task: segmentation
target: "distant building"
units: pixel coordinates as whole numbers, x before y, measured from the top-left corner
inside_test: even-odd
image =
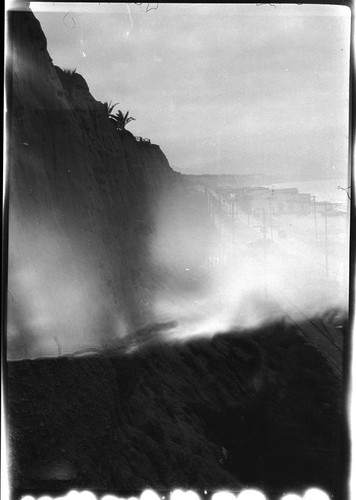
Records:
[[[304,214],[310,213],[312,208],[311,203],[311,195],[306,193],[299,193],[297,188],[288,188],[284,189],[276,189],[271,191],[272,205],[273,206],[272,213],[277,215],[282,214]]]
[[[329,215],[334,215],[332,214],[337,213],[337,209],[340,205],[337,203],[326,202],[322,201],[323,202],[315,202],[315,208],[316,212],[325,215],[326,212]]]
[[[224,195],[238,203],[241,208],[252,215],[259,215],[264,211],[267,213],[275,215],[288,214],[307,214],[311,212],[312,208],[311,195],[307,193],[299,193],[297,188],[274,189],[270,189],[266,187],[247,187],[249,188],[230,189],[228,193],[226,189]]]

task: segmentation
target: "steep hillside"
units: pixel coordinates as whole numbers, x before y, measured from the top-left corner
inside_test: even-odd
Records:
[[[106,343],[154,320],[149,304],[156,288],[149,243],[155,231],[155,216],[160,204],[169,205],[171,191],[180,193],[182,200],[188,196],[183,189],[179,174],[173,171],[158,145],[137,141],[129,131],[116,131],[114,121],[108,118],[106,106],[91,95],[82,75],[65,72],[54,65],[46,49],[46,39],[31,10],[9,12],[10,49],[8,61],[9,157],[10,189],[9,294],[9,356],[16,357],[57,352],[56,342],[68,349],[100,342]],[[48,336],[48,330],[56,330],[56,341]],[[185,208],[191,201],[186,199],[180,205]]]

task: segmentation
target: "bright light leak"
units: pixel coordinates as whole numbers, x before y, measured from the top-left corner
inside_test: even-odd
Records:
[[[151,490],[145,490],[142,494],[141,493],[140,500],[161,500],[161,499],[157,493],[155,491]]]
[[[276,203],[277,198],[276,191],[260,188],[262,195],[249,194],[237,189],[196,187],[196,197],[210,222],[197,215],[198,209],[191,204],[188,208],[180,193],[172,193],[168,198],[160,201],[156,219],[156,231],[151,242],[152,259],[161,273],[163,287],[157,290],[154,309],[158,322],[177,321],[177,327],[169,332],[163,332],[167,338],[182,339],[201,334],[208,335],[233,329],[253,328],[284,318],[294,321],[302,321],[315,316],[329,316],[330,323],[337,323],[347,310],[348,298],[348,204],[320,202],[316,206],[311,195],[300,195],[308,201],[297,214],[289,210],[289,199],[285,196],[280,203]]]
[[[28,495],[24,496],[21,500],[137,500],[137,497],[124,498],[113,495],[105,495],[101,497],[97,497],[91,491],[84,491],[80,492],[73,490],[64,496],[55,497],[43,496],[38,498]],[[261,491],[253,489],[245,489],[237,494],[227,491],[216,492],[211,496],[211,500],[269,500]],[[304,496],[300,496],[292,493],[283,495],[279,500],[330,500],[329,496],[321,490],[316,488],[311,488],[305,492]],[[170,500],[201,500],[199,495],[195,492],[191,490],[186,491],[177,489],[170,493]],[[160,496],[152,490],[146,490],[140,495],[140,500],[160,500]]]
[[[8,442],[7,435],[8,437],[7,428],[7,422],[5,416],[5,406],[4,389],[3,385],[1,387],[1,487],[1,498],[5,499],[10,498],[9,472],[8,451]],[[0,384],[3,384],[3,380],[2,379]]]
[[[265,495],[261,492],[257,490],[251,489],[247,490],[245,490],[241,492],[241,493],[237,495],[237,500],[267,500]]]
[[[211,500],[236,500],[236,496],[232,493],[228,491],[219,491],[221,492],[214,493],[211,498]]]
[[[312,489],[308,489],[304,495],[303,500],[330,500],[330,498],[326,493],[321,490],[317,488],[310,488]]]
[[[172,492],[170,496],[170,500],[200,500],[200,498],[198,494],[191,490],[185,491],[178,489]]]

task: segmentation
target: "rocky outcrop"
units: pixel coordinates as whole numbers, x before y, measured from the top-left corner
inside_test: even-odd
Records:
[[[85,80],[81,75],[64,71],[53,65],[40,24],[28,8],[9,12],[10,48],[8,62],[9,156],[10,199],[9,280],[9,292],[13,298],[9,303],[9,356],[24,356],[37,354],[36,337],[51,324],[61,338],[65,329],[78,347],[119,336],[152,320],[148,306],[153,287],[150,278],[147,238],[154,230],[152,199],[156,202],[171,189],[180,189],[180,177],[170,167],[167,159],[158,146],[147,142],[140,142],[128,131],[118,132],[106,113],[106,107],[91,95]],[[44,352],[57,349],[52,337]],[[78,320],[78,314],[87,316],[86,321]],[[41,315],[52,316],[48,323]]]

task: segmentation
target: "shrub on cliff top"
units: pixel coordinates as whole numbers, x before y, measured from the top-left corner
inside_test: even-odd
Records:
[[[74,69],[64,69],[62,70],[64,74],[68,75],[69,76],[74,76],[72,75],[76,74],[76,68]]]

